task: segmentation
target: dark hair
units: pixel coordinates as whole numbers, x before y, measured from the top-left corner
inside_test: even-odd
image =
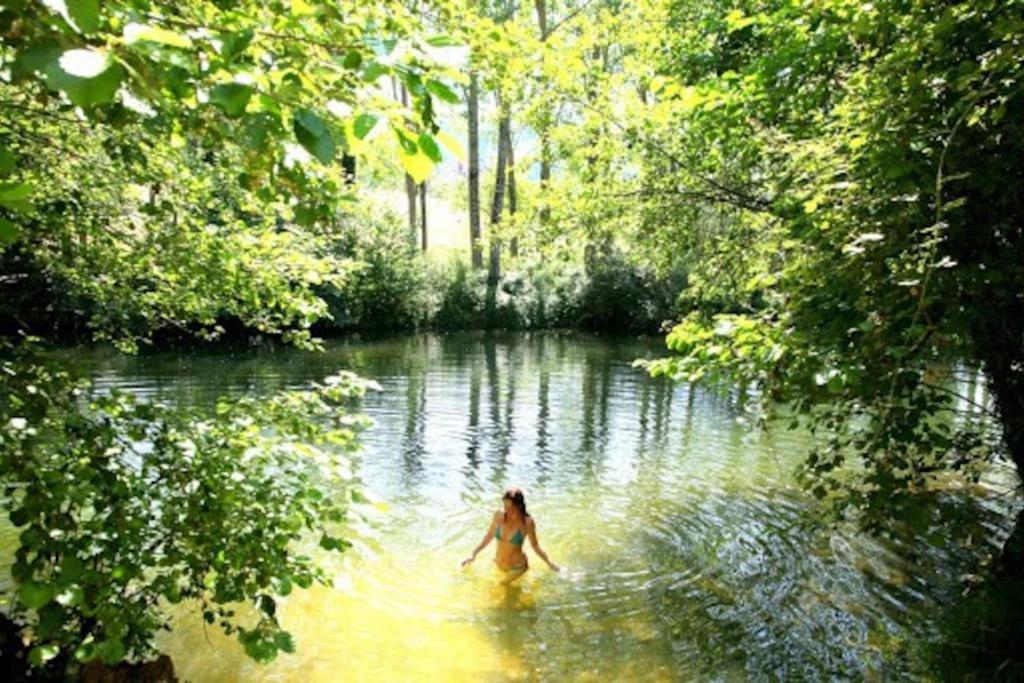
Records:
[[[512,487],[505,491],[503,498],[511,501],[515,507],[519,510],[524,520],[529,516],[526,506],[524,495],[521,489]]]

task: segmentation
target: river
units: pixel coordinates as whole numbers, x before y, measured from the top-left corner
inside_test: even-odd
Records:
[[[928,528],[888,538],[873,537],[849,528],[819,528],[816,504],[795,482],[793,471],[811,442],[808,433],[757,427],[740,393],[720,394],[647,377],[631,361],[663,353],[659,339],[612,339],[576,334],[466,334],[332,341],[322,353],[266,348],[121,355],[105,349],[76,349],[66,355],[103,390],[118,388],[158,401],[211,406],[217,396],[259,393],[306,385],[339,369],[351,369],[381,384],[363,403],[376,425],[365,434],[355,474],[376,504],[353,516],[354,547],[331,564],[335,585],[294,592],[279,602],[278,615],[296,639],[297,652],[262,666],[247,659],[239,646],[193,613],[176,613],[174,631],[158,638],[183,681],[551,680],[644,681],[918,677],[913,644],[932,637],[936,617],[963,589],[960,578],[1001,541],[1010,525],[1007,471],[994,471],[980,486],[943,492]],[[480,539],[508,484],[523,487],[542,545],[563,570],[553,574],[535,557],[520,587],[499,587],[487,548],[470,569],[458,565]]]

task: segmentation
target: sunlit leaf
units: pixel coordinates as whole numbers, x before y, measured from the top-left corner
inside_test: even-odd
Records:
[[[126,43],[131,44],[144,41],[179,48],[191,48],[192,42],[189,37],[173,31],[154,26],[136,23],[130,23],[125,26],[123,33]]]
[[[59,654],[60,650],[59,646],[55,644],[45,644],[33,648],[29,651],[28,660],[29,664],[36,667],[41,666],[55,657]]]
[[[434,163],[425,153],[417,149],[415,153],[411,154],[405,153],[404,148],[400,155],[401,162],[404,168],[409,175],[417,184],[424,182],[433,170]]]
[[[466,151],[460,142],[455,138],[449,134],[443,131],[438,131],[434,137],[459,160],[464,162],[466,159]]]
[[[121,82],[124,72],[120,65],[112,62],[107,54],[96,50],[84,49],[74,49],[64,53],[46,69],[47,86],[53,89],[63,91],[74,104],[84,107],[105,104],[111,102]]]
[[[461,100],[458,95],[442,82],[432,79],[427,79],[425,86],[427,91],[444,101],[450,103],[457,103]]]
[[[378,121],[378,117],[371,114],[362,114],[357,117],[353,125],[353,131],[355,136],[362,141],[372,130]]]

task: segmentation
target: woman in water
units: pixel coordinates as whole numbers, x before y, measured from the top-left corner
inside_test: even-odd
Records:
[[[534,520],[527,512],[523,491],[517,488],[510,488],[503,494],[503,511],[495,512],[489,529],[470,557],[466,558],[462,563],[463,568],[471,563],[476,557],[490,542],[492,537],[498,541],[495,559],[497,566],[507,574],[501,583],[509,584],[523,575],[528,569],[528,560],[523,550],[524,541],[528,537],[532,547],[538,556],[554,571],[559,571],[559,567],[550,561],[546,553],[540,548],[536,533],[536,526]]]

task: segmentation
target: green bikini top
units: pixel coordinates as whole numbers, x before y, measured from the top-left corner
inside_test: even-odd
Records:
[[[521,530],[517,530],[512,536],[511,538],[507,539],[509,543],[519,546],[523,545],[525,538]],[[495,531],[495,537],[498,541],[503,540],[501,536],[501,525],[499,524]]]

